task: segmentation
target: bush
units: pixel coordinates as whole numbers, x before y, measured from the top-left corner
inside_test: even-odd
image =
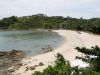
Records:
[[[68,61],[66,62],[63,56],[59,53],[58,53],[56,57],[57,58],[55,62],[55,65],[53,66],[48,66],[45,70],[44,68],[43,72],[36,71],[33,75],[70,75],[71,74],[71,70],[70,63]]]

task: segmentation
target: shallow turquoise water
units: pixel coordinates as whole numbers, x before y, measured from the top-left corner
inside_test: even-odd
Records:
[[[0,31],[0,51],[9,51],[14,49],[15,50],[21,50],[26,51],[24,52],[28,55],[36,55],[42,53],[42,48],[45,48],[49,46],[47,45],[49,45],[54,48],[56,48],[60,45],[61,45],[63,41],[63,37],[59,36],[57,33],[46,31],[47,32],[43,31],[39,31],[35,30],[33,31]]]

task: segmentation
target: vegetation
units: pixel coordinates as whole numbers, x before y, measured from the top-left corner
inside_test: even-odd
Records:
[[[15,24],[15,22],[18,22],[18,18],[14,16],[7,18],[2,18],[4,19],[0,20],[0,28],[3,29],[8,29],[8,28],[11,24]]]
[[[84,57],[77,57],[78,59],[82,59],[84,61],[89,63],[90,65],[90,67],[88,67],[94,71],[99,72],[100,72],[100,48],[97,46],[93,47],[90,48],[92,49],[88,49],[84,47],[81,48],[77,47],[76,49],[80,52],[84,53]]]
[[[78,59],[82,59],[84,61],[89,63],[91,65],[87,68],[78,68],[78,66],[74,67],[71,67],[69,62],[65,60],[63,56],[59,53],[57,54],[56,58],[57,58],[55,62],[55,65],[53,66],[48,66],[45,70],[44,68],[43,72],[36,71],[33,75],[100,75],[100,48],[97,46],[93,47],[90,48],[92,49],[90,49],[83,47],[82,48],[76,47],[76,49],[80,52],[84,53],[84,57],[77,57]],[[90,56],[95,56],[93,57]]]
[[[71,68],[69,63],[68,60],[66,65],[66,62],[63,56],[59,53],[58,53],[56,58],[58,59],[55,61],[55,65],[53,66],[48,66],[48,68],[44,69],[43,72],[36,71],[33,75],[70,75],[71,73]]]
[[[39,28],[46,29],[64,29],[79,30],[93,32],[93,33],[100,34],[100,18],[95,18],[87,19],[79,18],[81,19],[74,18],[67,16],[68,17],[56,16],[52,16],[50,17],[43,14],[36,14],[38,15],[27,16],[21,17],[11,16],[13,17],[4,18],[1,20],[0,21],[0,29],[34,29],[38,28],[39,30]]]
[[[68,17],[56,16],[52,16],[50,17],[43,14],[36,14],[38,15],[27,16],[21,17],[13,16],[6,18],[1,19],[0,22],[0,29],[18,29],[16,30],[21,29],[39,29],[37,28],[46,29],[69,29],[73,30],[88,31],[96,34],[100,34],[100,18],[95,18],[87,19],[79,18],[81,19],[74,18],[67,16]],[[79,69],[77,66],[73,68],[71,67],[69,62],[65,60],[63,56],[59,53],[57,54],[55,64],[54,66],[48,66],[45,70],[44,68],[43,72],[36,71],[33,75],[100,75],[100,48],[97,46],[93,47],[90,48],[92,49],[89,49],[84,47],[80,48],[81,47],[76,47],[75,49],[84,54],[84,58],[83,56],[81,57],[77,56],[76,58],[81,59],[85,62],[89,63],[89,67],[84,69],[82,68]]]

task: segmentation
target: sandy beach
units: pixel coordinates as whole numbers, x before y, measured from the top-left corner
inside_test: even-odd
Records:
[[[33,71],[43,71],[43,69],[44,69],[49,65],[54,65],[55,57],[57,53],[61,53],[64,57],[65,59],[70,61],[71,65],[74,66],[78,64],[79,65],[83,66],[83,67],[87,65],[87,64],[82,63],[84,64],[81,63],[83,62],[79,61],[78,61],[74,58],[78,55],[82,55],[74,49],[76,48],[74,47],[85,47],[83,46],[90,48],[92,46],[98,45],[100,48],[100,37],[99,35],[95,35],[84,32],[82,32],[78,33],[77,31],[65,30],[53,30],[53,32],[57,32],[58,34],[64,38],[64,42],[63,43],[59,48],[55,49],[54,50],[54,51],[38,55],[37,56],[24,58],[21,62],[22,64],[23,62],[23,66],[22,66],[14,72],[12,73],[15,75],[31,75],[31,74],[35,72]],[[27,70],[26,72],[26,67],[34,66],[39,65],[40,61],[41,62],[45,65],[41,66],[38,66],[34,69],[36,70]],[[12,67],[8,69],[14,68]],[[81,62],[80,64],[79,62],[80,62]]]

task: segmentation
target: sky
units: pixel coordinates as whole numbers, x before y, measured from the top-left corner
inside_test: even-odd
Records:
[[[47,14],[49,16],[62,16],[66,17],[68,16],[76,18],[81,18],[79,17],[87,18],[100,17],[100,0],[0,0],[0,18],[2,18],[12,16],[24,16],[38,14],[42,13],[43,14]]]

